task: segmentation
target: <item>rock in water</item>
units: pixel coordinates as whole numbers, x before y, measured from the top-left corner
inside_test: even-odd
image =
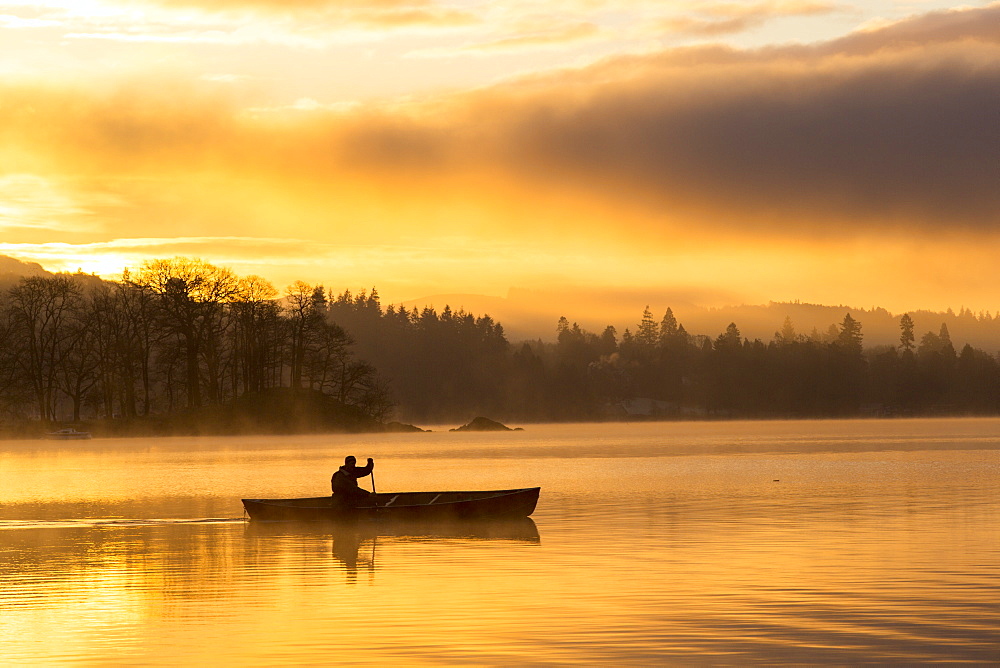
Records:
[[[498,422],[489,419],[481,416],[477,417],[467,424],[448,431],[512,431],[512,429]]]
[[[403,423],[396,421],[392,421],[384,424],[384,431],[387,432],[397,433],[406,432],[423,432],[427,431],[411,424]]]

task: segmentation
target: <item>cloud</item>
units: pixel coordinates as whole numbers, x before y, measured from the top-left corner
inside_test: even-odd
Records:
[[[1000,3],[994,2],[984,7],[975,9],[957,9],[933,12],[892,23],[883,24],[860,30],[816,48],[817,54],[824,55],[844,54],[849,55],[865,55],[893,49],[915,49],[950,43],[967,45],[977,43],[1000,45]]]
[[[481,18],[471,12],[448,9],[434,9],[406,7],[385,9],[378,11],[360,11],[354,14],[352,18],[353,22],[367,27],[379,29],[393,29],[423,27],[444,28],[451,28],[475,25],[481,22]]]
[[[521,34],[492,41],[468,46],[462,50],[487,52],[506,51],[533,50],[538,48],[557,47],[593,38],[599,34],[600,30],[598,26],[589,22],[582,22],[553,29],[549,29]]]
[[[772,19],[796,16],[807,16],[830,13],[839,9],[837,4],[826,2],[816,2],[805,0],[773,0],[768,2],[715,2],[697,3],[690,8],[693,14],[662,19],[658,24],[660,29],[670,33],[684,33],[706,37],[712,37],[742,32],[759,27]]]
[[[536,52],[542,50],[563,50],[608,37],[611,33],[594,22],[575,20],[571,18],[550,15],[521,17],[514,21],[507,17],[503,37],[476,35],[474,39],[464,44],[451,44],[444,46],[413,50],[407,55],[411,58],[453,58],[457,56],[489,56]]]
[[[434,0],[81,0],[5,0],[2,6],[12,8],[19,7],[36,11],[44,10],[51,11],[61,10],[90,15],[107,15],[146,14],[151,7],[161,7],[176,10],[197,10],[208,13],[219,13],[253,11],[262,11],[286,14],[290,12],[311,12],[350,9],[361,9],[365,10],[428,7],[436,4]]]
[[[125,269],[140,264],[135,258],[156,258],[180,256],[209,257],[214,264],[237,267],[261,267],[263,258],[271,258],[273,262],[288,262],[289,258],[301,257],[315,250],[312,243],[294,238],[275,238],[194,236],[181,237],[122,238],[106,241],[86,243],[50,242],[32,243],[12,243],[0,242],[0,254],[39,262],[51,271],[82,271],[107,276],[119,275]],[[247,269],[241,273],[253,273]]]
[[[292,12],[308,12],[326,10],[355,9],[369,10],[374,9],[391,9],[425,7],[435,4],[432,0],[210,0],[148,0],[148,3],[177,8],[195,8],[212,11],[261,10],[283,13]]]
[[[122,238],[105,241],[86,243],[51,242],[31,243],[0,243],[0,254],[38,257],[48,259],[69,257],[73,259],[84,256],[111,252],[126,255],[136,253],[145,254],[188,255],[218,248],[239,249],[269,247],[287,248],[297,253],[310,243],[303,240],[284,238],[232,237],[207,237],[174,237]]]
[[[475,25],[482,20],[474,13],[452,9],[418,6],[400,6],[390,3],[374,3],[366,5],[360,3],[356,6],[331,6],[318,13],[302,17],[289,16],[288,20],[276,23],[263,19],[234,23],[212,13],[205,14],[197,20],[187,15],[172,16],[166,15],[158,22],[105,21],[93,26],[92,30],[68,32],[65,38],[135,42],[239,45],[272,43],[305,48],[321,48],[344,39],[344,35],[354,35],[359,30],[377,31],[415,29],[446,29]],[[278,5],[274,9],[283,8],[286,13],[292,10],[292,6]],[[199,27],[190,28],[193,22]]]
[[[624,207],[644,206],[647,213],[665,212],[709,226],[749,231],[796,229],[830,236],[876,226],[931,231],[947,228],[994,228],[1000,197],[996,182],[996,157],[1000,152],[1000,126],[996,119],[1000,72],[1000,4],[983,8],[933,13],[816,46],[791,46],[745,51],[716,47],[672,50],[659,54],[621,58],[579,70],[544,76],[476,93],[457,103],[446,132],[436,123],[366,123],[341,146],[358,164],[389,162],[394,155],[429,172],[473,170],[476,160],[523,182],[526,189],[566,188],[589,194],[602,193]],[[461,146],[475,147],[474,154],[464,154]]]
[[[1000,189],[993,187],[997,151],[996,92],[1000,87],[998,52],[958,47],[848,62],[824,62],[810,68],[779,60],[656,73],[640,81],[606,84],[592,91],[584,103],[547,112],[542,105],[506,107],[493,113],[505,119],[517,160],[537,174],[560,173],[590,187],[625,188],[655,207],[672,207],[759,225],[771,220],[810,226],[892,223],[924,225],[994,225]]]
[[[44,242],[38,243],[0,243],[0,255],[37,261],[50,271],[82,271],[107,276],[120,275],[123,269],[136,267],[145,259],[180,256],[204,258],[216,265],[232,268],[239,274],[264,273],[280,288],[296,280],[308,280],[324,282],[336,289],[377,284],[380,288],[406,286],[405,291],[420,293],[448,283],[456,275],[491,275],[518,262],[528,262],[531,266],[543,268],[568,258],[545,252],[530,252],[520,245],[499,243],[477,249],[465,239],[445,239],[433,244],[376,242],[349,244],[281,237],[201,236],[139,237],[87,243]],[[507,285],[503,281],[488,286],[495,292],[504,292]],[[533,277],[546,274],[544,269],[533,271]]]
[[[91,192],[74,192],[72,187],[34,174],[12,173],[0,177],[0,229],[9,235],[16,230],[55,230],[66,231],[82,227],[82,221],[90,219],[89,225],[93,227],[94,208],[112,205],[115,201],[113,197]]]
[[[14,15],[0,14],[0,29],[33,29],[54,27],[59,25],[59,23],[50,19],[40,18],[31,18],[21,17]]]
[[[936,234],[942,231],[995,229],[1000,202],[995,173],[1000,137],[996,114],[1000,75],[1000,4],[980,8],[934,13],[816,45],[744,50],[703,46],[616,59],[438,99],[381,107],[368,105],[337,110],[305,100],[290,114],[249,114],[223,93],[193,90],[162,81],[123,87],[110,93],[7,86],[0,94],[0,154],[8,168],[31,174],[52,170],[117,181],[144,215],[166,226],[191,225],[250,226],[266,232],[274,221],[292,219],[356,240],[366,233],[396,234],[415,224],[427,235],[470,229],[573,238],[583,215],[594,221],[592,232],[645,244],[650,234],[669,240],[679,233],[788,234],[812,238],[847,237],[879,231]]]
[[[12,14],[0,14],[0,29],[57,29],[63,39],[131,44],[244,46],[249,45],[278,45],[300,49],[322,49],[331,45],[373,40],[387,30],[447,30],[474,25],[481,20],[476,13],[434,3],[430,0],[306,0],[273,2],[269,0],[242,0],[205,2],[198,0],[150,0],[135,2],[108,0],[45,0],[39,3],[10,0],[5,6]]]

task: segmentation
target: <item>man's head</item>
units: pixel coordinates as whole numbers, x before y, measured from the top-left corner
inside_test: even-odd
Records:
[[[348,466],[355,466],[356,462],[356,458],[353,456],[347,456],[345,459],[345,465]]]

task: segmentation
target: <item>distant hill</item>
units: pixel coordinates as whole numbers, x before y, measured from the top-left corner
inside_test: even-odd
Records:
[[[7,256],[0,255],[0,275],[12,274],[18,276],[52,275],[46,270],[39,264],[34,262],[28,262]]]
[[[15,285],[22,278],[26,277],[45,276],[50,277],[58,274],[46,270],[40,264],[21,260],[7,256],[0,255],[0,291],[6,290]],[[92,274],[77,273],[73,274],[61,274],[70,276],[82,283],[85,287],[102,283],[104,279]]]
[[[7,256],[0,255],[0,290],[5,290],[16,283],[21,277],[40,276],[52,276],[53,274],[45,270],[40,264],[33,262],[28,262]]]

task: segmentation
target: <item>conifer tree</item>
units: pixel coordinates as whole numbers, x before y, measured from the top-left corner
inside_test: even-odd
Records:
[[[860,355],[862,351],[862,343],[863,337],[861,331],[861,324],[848,313],[847,313],[841,324],[841,328],[836,340],[837,345],[855,354]]]
[[[792,343],[796,340],[796,333],[790,316],[786,316],[783,323],[781,330],[775,333],[775,338],[776,342],[785,345]]]
[[[662,320],[661,319],[659,334],[660,345],[663,346],[676,337],[678,333],[678,323],[673,313],[671,308],[668,307]]]
[[[643,312],[641,321],[638,326],[635,336],[636,341],[640,346],[652,348],[657,344],[658,338],[658,327],[653,317],[648,305],[647,305]]]
[[[900,317],[900,348],[904,351],[912,351],[914,347],[915,336],[914,335],[914,324],[912,319],[908,313]]]

